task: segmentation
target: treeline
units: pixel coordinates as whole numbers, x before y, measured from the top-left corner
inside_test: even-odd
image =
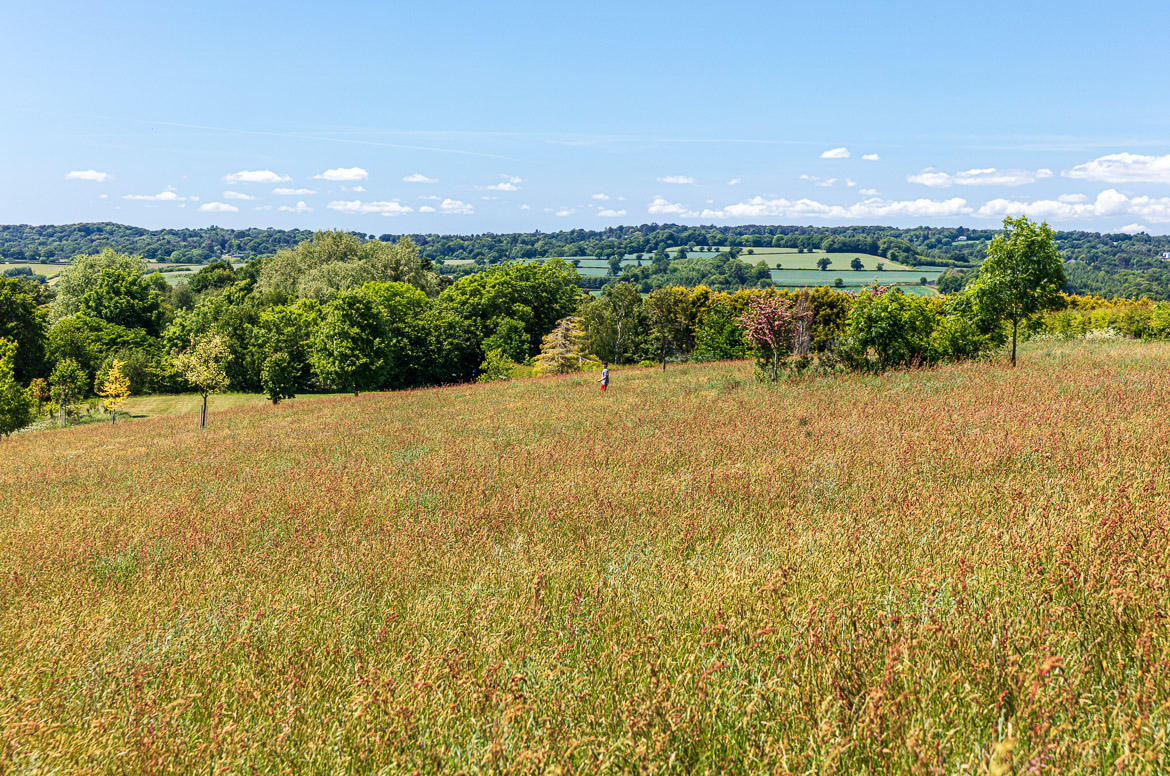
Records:
[[[273,254],[284,248],[290,248],[311,237],[312,231],[250,228],[237,230],[214,227],[195,229],[167,229],[153,230],[105,222],[62,225],[0,225],[0,261],[68,262],[76,255],[95,254],[107,249],[138,256],[150,261],[202,264],[226,257],[244,260]]]
[[[671,224],[647,224],[595,230],[494,234],[441,235],[437,234],[380,235],[353,233],[361,239],[391,242],[408,235],[429,259],[467,261],[483,266],[507,261],[551,257],[650,255],[661,249],[708,247],[717,249],[775,247],[875,254],[906,264],[978,265],[997,230],[959,227],[919,227],[903,229],[879,226],[822,227],[773,225],[693,226]],[[235,230],[220,228],[151,230],[109,223],[35,226],[23,225],[0,226],[0,259],[10,261],[66,261],[79,254],[95,254],[107,248],[152,260],[203,263],[229,256],[248,258],[270,255],[308,239],[312,234],[304,230],[254,229]],[[1108,271],[1116,269],[1148,270],[1163,267],[1161,255],[1170,251],[1170,237],[1069,231],[1054,233],[1064,260],[1075,260]]]

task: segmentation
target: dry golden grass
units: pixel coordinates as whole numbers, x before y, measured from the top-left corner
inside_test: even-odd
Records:
[[[1167,771],[1170,473],[1170,345],[1123,343],[1030,346],[1018,368],[972,363],[930,371],[811,380],[772,388],[751,383],[746,363],[618,371],[605,397],[589,376],[335,398],[215,412],[203,434],[182,416],[23,435],[0,445],[0,771],[22,773],[656,772],[921,773],[1158,773]]]

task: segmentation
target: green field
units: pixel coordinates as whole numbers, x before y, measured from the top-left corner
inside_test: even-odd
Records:
[[[69,265],[61,264],[43,264],[36,262],[5,262],[0,264],[0,272],[9,269],[19,267],[29,267],[34,274],[50,279],[56,277],[64,269]]]
[[[854,271],[846,269],[835,269],[831,267],[827,271],[813,270],[772,270],[771,275],[774,283],[778,285],[831,285],[836,278],[841,278],[848,285],[867,285],[876,278],[879,284],[916,283],[924,276],[929,280],[941,273],[913,271]]]

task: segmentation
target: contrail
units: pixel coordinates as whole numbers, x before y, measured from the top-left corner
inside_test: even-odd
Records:
[[[304,134],[230,128],[165,121],[151,121],[150,123],[167,126],[207,130],[243,134],[270,136],[319,141],[385,147],[410,150],[455,154],[514,161],[521,161],[516,158],[502,155],[455,149],[401,144],[377,141],[317,136]]]

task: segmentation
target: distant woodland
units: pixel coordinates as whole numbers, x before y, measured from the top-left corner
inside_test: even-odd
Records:
[[[681,247],[700,264],[686,267],[688,278],[732,278],[729,286],[752,286],[752,258],[742,255],[753,248],[777,247],[877,255],[910,266],[952,267],[951,284],[960,286],[974,275],[969,271],[980,263],[995,229],[917,227],[909,229],[874,226],[826,227],[776,226],[689,226],[673,224],[648,224],[596,230],[497,234],[491,233],[455,235],[421,234],[404,235],[352,233],[360,239],[393,242],[407,235],[443,275],[464,276],[507,261],[555,256],[609,258],[643,255],[648,266],[658,254],[660,272],[669,270],[662,258],[667,250],[673,260]],[[203,228],[151,230],[109,222],[62,225],[0,225],[0,261],[66,263],[78,254],[96,254],[107,248],[158,262],[204,264],[224,258],[245,261],[276,254],[313,237],[309,230]],[[1170,236],[1056,232],[1057,244],[1066,263],[1066,292],[1101,296],[1170,299],[1170,262],[1162,257],[1170,251]],[[583,277],[581,285],[601,290],[617,278]],[[745,272],[727,269],[727,260],[737,258],[748,265]]]

